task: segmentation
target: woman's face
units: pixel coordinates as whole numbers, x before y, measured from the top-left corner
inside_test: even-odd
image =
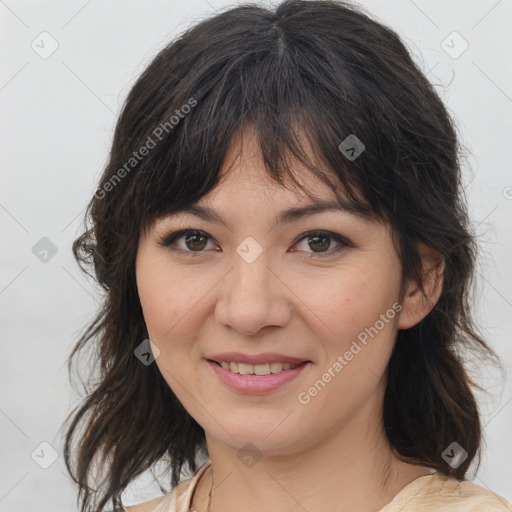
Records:
[[[141,234],[136,266],[137,284],[143,313],[160,372],[182,404],[211,437],[237,450],[248,443],[269,454],[288,453],[314,445],[321,437],[337,434],[354,418],[379,417],[385,385],[384,374],[400,323],[399,299],[401,267],[388,228],[375,220],[367,220],[341,210],[289,215],[278,221],[283,212],[312,204],[305,195],[271,182],[266,176],[256,142],[244,137],[242,152],[218,187],[198,203],[213,210],[226,224],[188,213],[176,213],[158,220],[148,231]],[[237,375],[208,360],[219,360],[218,353],[233,352],[251,356],[265,355],[255,371],[272,375]],[[319,180],[303,172],[301,181],[319,201],[334,200],[333,193]],[[308,362],[288,371],[277,365],[263,364],[272,360],[269,353]],[[168,246],[158,244],[172,232],[187,229],[202,232],[181,234]],[[237,155],[232,144],[222,173]],[[232,355],[224,358],[236,362],[242,356]],[[252,366],[240,366],[239,371],[252,371]]]

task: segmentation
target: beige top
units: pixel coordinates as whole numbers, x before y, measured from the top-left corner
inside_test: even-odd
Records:
[[[432,474],[419,477],[408,484],[383,508],[378,512],[512,512],[512,505],[502,497],[480,486],[469,481],[461,481],[437,472]],[[202,475],[212,463],[209,458],[203,465],[199,467],[194,475],[182,481],[165,497],[155,499],[127,509],[127,512],[188,512],[191,505],[192,497],[198,482]]]

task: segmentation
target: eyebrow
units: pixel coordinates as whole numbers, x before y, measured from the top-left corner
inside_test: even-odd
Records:
[[[294,222],[306,216],[329,211],[340,211],[368,219],[368,215],[356,210],[337,201],[327,200],[319,200],[303,206],[295,207],[291,207],[280,212],[275,219],[275,225]],[[209,222],[221,224],[229,228],[229,223],[213,208],[206,206],[201,206],[196,204],[187,206],[179,210],[179,212],[189,213],[197,216]]]

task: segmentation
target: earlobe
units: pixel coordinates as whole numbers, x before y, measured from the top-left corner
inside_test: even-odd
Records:
[[[417,282],[410,282],[407,287],[403,300],[398,325],[398,329],[407,329],[415,325],[428,315],[438,301],[442,291],[444,278],[445,262],[441,255],[432,249],[422,245],[420,249],[423,269],[423,279],[424,295]]]

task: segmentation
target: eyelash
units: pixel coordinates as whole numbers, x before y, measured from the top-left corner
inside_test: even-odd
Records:
[[[311,255],[307,257],[320,258],[326,258],[338,253],[348,247],[353,247],[352,243],[346,239],[334,233],[326,231],[312,231],[306,233],[296,240],[293,245],[297,244],[305,239],[320,236],[331,238],[340,244],[340,248],[322,253],[306,253]],[[187,234],[198,235],[203,235],[210,239],[209,235],[203,231],[191,229],[184,229],[165,235],[162,239],[158,241],[158,244],[174,252],[184,253],[193,257],[199,257],[206,251],[190,251],[172,247],[171,246],[176,240]]]

